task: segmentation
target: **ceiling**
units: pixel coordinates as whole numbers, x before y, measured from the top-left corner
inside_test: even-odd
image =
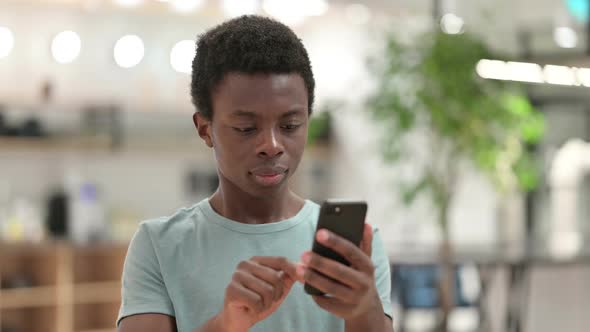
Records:
[[[443,11],[454,12],[465,20],[467,29],[484,37],[490,45],[506,53],[517,55],[523,53],[523,45],[520,36],[523,30],[530,35],[532,52],[535,57],[548,57],[550,62],[562,55],[583,53],[586,48],[586,27],[574,21],[568,14],[564,4],[566,0],[440,0]],[[116,0],[0,0],[0,11],[3,4],[16,4],[24,6],[63,6],[75,8],[87,12],[123,12],[140,15],[179,16],[190,19],[195,16],[216,19],[224,17],[219,0],[203,0],[205,4],[196,13],[180,14],[172,11],[170,4],[160,0],[142,0],[141,5],[131,8],[125,8],[116,4]],[[422,28],[431,22],[435,0],[326,0],[331,4],[329,14],[336,13],[346,5],[353,3],[362,3],[389,22],[390,26],[403,32]],[[578,33],[578,49],[572,50],[559,49],[553,39],[553,28],[558,25],[572,26]]]

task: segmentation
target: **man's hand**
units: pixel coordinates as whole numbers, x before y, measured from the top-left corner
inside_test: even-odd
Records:
[[[304,253],[301,258],[302,264],[297,267],[298,278],[329,295],[327,296],[313,296],[314,301],[322,308],[345,320],[348,331],[349,326],[363,327],[363,331],[383,331],[388,321],[383,311],[381,302],[376,288],[374,274],[375,268],[371,260],[372,238],[372,228],[366,223],[360,248],[349,241],[324,229],[317,232],[316,237],[319,243],[333,250],[341,255],[351,263],[350,267],[333,260],[321,256],[310,251]]]
[[[230,283],[226,288],[223,311],[215,318],[224,331],[246,331],[258,322],[265,319],[278,308],[287,296],[296,279],[296,265],[283,257],[264,257],[258,256],[239,263]]]

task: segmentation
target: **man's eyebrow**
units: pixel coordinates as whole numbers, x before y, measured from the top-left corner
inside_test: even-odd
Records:
[[[304,110],[301,108],[297,108],[299,109],[295,109],[288,111],[281,115],[282,118],[286,118],[291,116],[302,115],[304,114]]]
[[[243,110],[238,109],[238,110],[233,111],[231,114],[232,117],[239,117],[252,118],[256,118],[257,116],[254,112]]]
[[[251,118],[257,118],[258,116],[255,112],[238,109],[238,110],[233,111],[231,114],[232,117]],[[293,116],[302,115],[304,114],[304,109],[302,108],[296,108],[298,109],[293,109],[282,114],[280,118],[285,118]]]

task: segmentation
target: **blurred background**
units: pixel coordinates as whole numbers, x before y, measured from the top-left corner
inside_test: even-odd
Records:
[[[316,102],[306,155],[291,184],[298,193],[318,202],[330,197],[366,199],[369,204],[368,221],[379,228],[391,262],[396,328],[401,331],[587,331],[590,324],[590,153],[590,9],[589,0],[297,0],[0,0],[0,331],[113,332],[120,298],[120,276],[127,245],[140,220],[172,214],[179,207],[193,205],[214,191],[218,183],[213,156],[194,132],[189,91],[191,65],[197,35],[230,17],[254,13],[271,16],[291,26],[307,46],[316,79]]]

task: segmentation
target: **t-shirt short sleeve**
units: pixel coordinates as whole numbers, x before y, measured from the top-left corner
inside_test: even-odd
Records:
[[[391,279],[389,259],[386,254],[380,234],[379,230],[375,226],[374,230],[372,246],[372,260],[375,267],[375,281],[377,290],[383,307],[384,313],[390,317],[392,317],[391,291]]]
[[[117,326],[122,319],[128,316],[145,313],[157,313],[171,316],[175,316],[174,309],[163,279],[161,266],[156,253],[148,228],[147,222],[142,222],[130,243],[124,265],[122,280],[122,299],[117,322]]]

